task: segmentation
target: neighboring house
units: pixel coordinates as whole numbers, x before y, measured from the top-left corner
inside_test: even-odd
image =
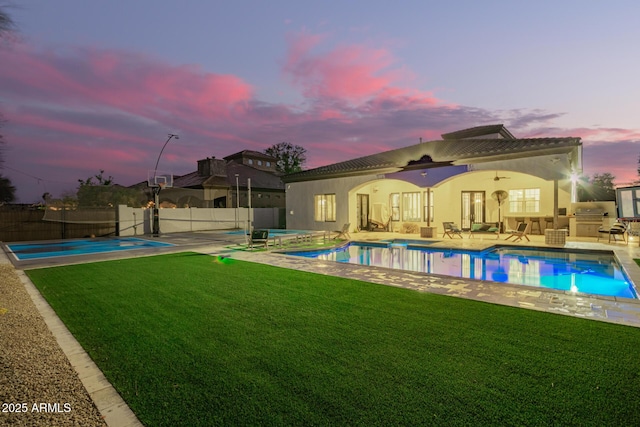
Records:
[[[442,140],[431,141],[283,176],[287,191],[286,208],[288,229],[337,230],[349,222],[352,230],[370,229],[372,224],[385,225],[390,230],[402,230],[403,224],[438,227],[438,232],[442,234],[442,222],[451,221],[468,230],[475,222],[497,222],[499,213],[511,227],[514,217],[553,217],[556,226],[565,218],[564,210],[570,207],[576,196],[576,178],[582,171],[582,145],[579,137],[517,139],[502,125],[491,125],[472,128],[442,135]],[[500,207],[491,194],[501,189],[509,196]]]
[[[237,206],[244,207],[249,207],[249,182],[251,193],[251,207],[256,208],[285,208],[285,196],[284,185],[279,174],[276,170],[277,158],[255,151],[245,150],[220,159],[214,157],[198,160],[198,170],[181,176],[173,176],[173,187],[164,189],[159,193],[159,200],[162,207],[198,207],[233,208]]]

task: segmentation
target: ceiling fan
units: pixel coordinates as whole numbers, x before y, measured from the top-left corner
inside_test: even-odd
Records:
[[[510,179],[510,177],[504,176],[498,176],[497,170],[496,172],[496,176],[492,179],[495,181],[499,181],[501,179]]]

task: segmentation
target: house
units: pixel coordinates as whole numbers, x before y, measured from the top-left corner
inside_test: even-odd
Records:
[[[350,222],[352,230],[369,230],[375,225],[391,231],[414,230],[421,227],[442,227],[442,221],[456,222],[463,230],[470,230],[472,223],[501,222],[504,228],[515,228],[515,217],[534,219],[546,217],[554,228],[565,227],[566,211],[576,199],[576,178],[582,171],[582,142],[578,137],[550,137],[517,139],[501,124],[470,128],[442,135],[442,140],[430,141],[283,176],[286,189],[286,216],[288,229],[335,230]],[[506,194],[498,203],[497,194]]]
[[[220,159],[209,157],[197,161],[197,170],[187,174],[173,177],[173,187],[162,189],[159,195],[160,205],[164,207],[198,207],[233,208],[237,206],[244,207],[249,207],[249,192],[251,192],[251,206],[255,208],[285,208],[285,196],[284,185],[279,174],[276,170],[276,158],[256,151],[244,150]]]

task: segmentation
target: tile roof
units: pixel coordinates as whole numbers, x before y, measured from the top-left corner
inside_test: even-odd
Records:
[[[312,180],[377,173],[387,173],[419,167],[421,168],[438,167],[455,164],[470,163],[493,160],[501,160],[572,151],[576,147],[581,145],[580,138],[574,137],[562,138],[536,138],[514,139],[495,138],[489,139],[464,139],[431,141],[358,158],[291,174],[282,177],[284,182],[291,182]],[[410,163],[424,159],[412,168]]]
[[[235,174],[239,174],[239,182],[241,187],[247,187],[247,178],[251,178],[251,184],[253,188],[280,190],[284,190],[284,185],[280,177],[268,172],[256,169],[249,166],[231,162],[226,165],[227,177],[211,176],[205,176],[199,175],[197,171],[192,172],[188,174],[174,177],[174,187],[191,188],[199,188],[215,186],[220,187],[235,187],[236,183],[235,178]]]
[[[479,126],[444,134],[441,135],[444,140],[450,140],[474,138],[485,137],[497,134],[501,135],[504,139],[516,139],[506,128],[503,124],[491,125]]]
[[[277,161],[277,158],[261,152],[250,150],[244,150],[224,157],[224,160],[233,160],[239,158],[245,157],[250,158],[257,158],[275,161]]]

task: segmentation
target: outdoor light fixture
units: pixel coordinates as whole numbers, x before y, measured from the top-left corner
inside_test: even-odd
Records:
[[[570,175],[570,179],[572,183],[577,183],[579,179],[579,177],[577,173],[573,172]]]
[[[157,160],[154,170],[157,172],[158,165],[162,154],[165,148],[171,139],[179,139],[179,137],[177,134],[173,134],[169,133],[168,135],[168,139],[167,140],[163,146]]]
[[[579,176],[576,172],[571,172],[570,176],[571,188],[571,194],[570,198],[571,202],[577,202],[578,200],[578,188]]]

